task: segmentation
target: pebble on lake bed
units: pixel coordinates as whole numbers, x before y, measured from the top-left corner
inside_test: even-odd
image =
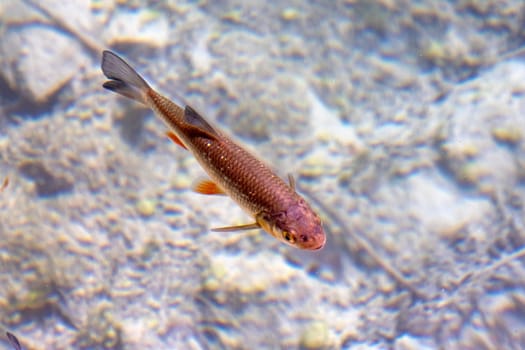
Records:
[[[305,327],[301,336],[300,341],[300,349],[328,349],[331,345],[330,341],[328,325],[324,322],[320,321],[312,321]]]
[[[43,103],[49,100],[87,64],[87,59],[82,52],[80,44],[74,39],[51,26],[33,26],[27,25],[7,32],[0,44],[0,55],[2,59],[0,63],[0,74],[12,90],[17,92],[27,100],[38,103]]]

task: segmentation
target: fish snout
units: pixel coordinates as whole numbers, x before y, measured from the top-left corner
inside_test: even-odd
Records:
[[[305,200],[301,198],[295,205],[291,205],[287,210],[281,226],[284,232],[290,232],[293,239],[286,242],[300,249],[309,250],[319,250],[325,245],[326,239],[326,235],[323,229],[321,221],[319,217],[308,205]]]
[[[318,250],[324,247],[326,240],[326,235],[320,223],[316,222],[308,227],[305,227],[297,236],[296,246],[301,249],[310,250]]]

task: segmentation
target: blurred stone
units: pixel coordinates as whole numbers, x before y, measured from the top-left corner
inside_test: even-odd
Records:
[[[155,200],[151,199],[143,198],[144,199],[139,199],[136,203],[136,210],[138,211],[140,215],[144,217],[148,217],[152,216],[155,212],[156,206],[157,204]]]
[[[435,113],[446,121],[441,146],[442,165],[462,184],[474,187],[484,193],[493,193],[502,188],[515,186],[520,180],[520,159],[524,158],[525,148],[522,137],[525,133],[525,123],[522,115],[525,105],[521,92],[525,87],[525,65],[517,62],[505,62],[498,65],[481,77],[452,92],[449,97]]]
[[[51,98],[81,70],[83,66],[87,66],[87,60],[79,43],[69,36],[50,26],[34,25],[28,25],[8,32],[0,44],[0,54],[3,58],[0,64],[0,74],[13,91],[17,92],[32,102],[43,103]]]
[[[19,165],[19,169],[22,174],[33,181],[36,187],[37,194],[42,197],[48,197],[70,192],[74,189],[74,182],[70,177],[60,173],[55,169],[51,167],[48,167],[41,162],[28,160],[20,163]]]
[[[140,44],[152,47],[162,48],[167,45],[169,37],[169,25],[167,17],[158,12],[150,10],[144,9],[136,11],[121,11],[117,12],[108,24],[107,28],[104,32],[104,41],[110,46],[114,46],[117,44]]]
[[[261,254],[253,255],[247,260],[245,256],[240,256],[218,255],[211,258],[210,269],[209,276],[217,279],[221,284],[223,289],[233,293],[250,294],[257,294],[268,290],[275,286],[285,283],[297,274],[297,270],[294,269],[287,264],[284,259],[277,259],[272,256],[272,264],[268,264],[269,255],[262,253]]]
[[[325,322],[321,321],[311,321],[305,328],[301,336],[300,343],[301,349],[327,349],[331,345],[330,342],[329,331],[328,326]]]
[[[420,339],[417,338],[412,336],[406,335],[405,335],[395,340],[394,349],[397,350],[429,350],[433,348],[430,346],[425,346]]]
[[[409,213],[419,220],[424,227],[431,232],[435,232],[445,238],[452,239],[462,228],[470,223],[481,221],[492,209],[490,201],[485,198],[469,198],[464,196],[453,187],[448,185],[444,180],[438,181],[429,177],[428,174],[418,173],[411,176],[408,180],[410,199],[408,203]]]

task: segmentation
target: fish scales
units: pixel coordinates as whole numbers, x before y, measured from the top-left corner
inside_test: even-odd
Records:
[[[296,194],[287,184],[274,174],[267,166],[247,152],[237,146],[228,140],[224,139],[218,142],[210,142],[198,138],[194,146],[202,152],[202,156],[196,157],[201,164],[207,162],[210,172],[210,176],[243,208],[253,216],[263,211],[270,212],[276,212],[283,211],[291,201],[296,200]]]
[[[149,106],[168,126],[173,132],[168,134],[173,141],[187,149],[194,155],[201,166],[210,176],[213,186],[206,186],[207,194],[217,194],[223,192],[228,195],[242,208],[255,219],[255,223],[216,229],[214,231],[232,231],[257,228],[262,228],[280,241],[301,249],[317,250],[324,246],[326,238],[320,219],[304,199],[294,190],[293,181],[288,185],[280,178],[264,163],[212,126],[190,106],[183,107],[158,93],[150,87],[142,77],[122,59],[110,51],[103,51],[102,70],[109,80],[104,83],[105,88]]]
[[[154,108],[161,117],[180,137],[188,148],[194,155],[202,167],[209,170],[210,177],[224,189],[236,203],[253,216],[262,211],[274,212],[283,211],[290,201],[297,200],[298,196],[295,191],[271,170],[268,166],[251,154],[231,141],[227,136],[220,134],[220,140],[207,137],[186,137],[184,132],[180,130],[188,127],[184,119],[184,110],[166,98],[151,90],[148,95]]]

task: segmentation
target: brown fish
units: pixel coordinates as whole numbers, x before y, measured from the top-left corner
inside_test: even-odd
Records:
[[[111,80],[104,82],[103,87],[148,106],[166,123],[170,130],[167,134],[173,141],[191,152],[212,180],[204,180],[196,186],[195,191],[206,194],[227,194],[250,215],[254,218],[256,222],[245,225],[218,228],[213,231],[232,231],[262,228],[280,241],[301,249],[317,250],[324,246],[326,238],[320,219],[307,203],[295,190],[293,178],[288,185],[266,165],[212,126],[190,106],[182,107],[153,90],[141,76],[122,59],[111,51],[103,51],[101,71]]]
[[[0,186],[0,192],[2,192],[9,184],[9,179],[10,178],[6,177]]]
[[[1,185],[0,186],[0,192],[2,192],[9,184],[9,179],[7,176],[3,181]]]
[[[6,334],[8,338],[9,343],[12,345],[13,349],[18,350],[22,350],[22,348],[19,341],[18,340],[12,333],[8,332],[6,332]]]

